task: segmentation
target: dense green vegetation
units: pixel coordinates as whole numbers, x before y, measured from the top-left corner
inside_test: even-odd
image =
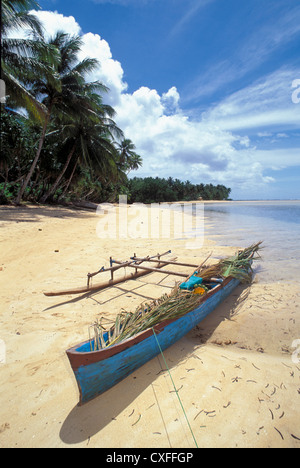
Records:
[[[224,186],[198,185],[171,179],[147,178],[128,178],[128,174],[142,165],[142,158],[135,151],[134,143],[125,136],[114,120],[115,110],[104,102],[103,96],[110,91],[104,83],[87,81],[86,76],[99,65],[97,60],[89,58],[79,61],[78,56],[82,46],[81,36],[72,36],[58,31],[54,37],[46,39],[42,26],[36,16],[28,11],[40,8],[35,0],[2,0],[1,21],[1,78],[6,86],[6,102],[1,105],[0,203],[14,202],[18,204],[23,200],[45,203],[75,200],[88,200],[98,202],[115,200],[119,194],[128,194],[130,202],[148,202],[202,199],[226,199],[231,191]],[[13,38],[13,32],[21,28],[29,29],[32,33],[25,39]],[[20,109],[27,111],[20,115]]]
[[[193,184],[189,181],[183,182],[177,179],[169,178],[168,179],[156,177],[157,178],[150,177],[142,178],[134,177],[128,181],[129,199],[131,203],[138,202],[148,203],[161,202],[188,201],[201,199],[206,200],[224,200],[228,199],[231,189],[221,185],[215,186],[211,184]]]
[[[134,152],[134,144],[124,137],[123,133],[113,120],[115,113],[114,108],[103,103],[103,96],[109,89],[100,81],[90,82],[86,80],[86,75],[100,65],[97,60],[89,58],[80,61],[78,57],[82,44],[81,36],[71,36],[63,32],[57,32],[55,36],[46,41],[43,29],[36,16],[28,13],[31,8],[38,8],[38,4],[33,0],[2,0],[1,43],[2,50],[1,67],[1,78],[6,84],[7,103],[1,105],[1,157],[0,164],[1,178],[0,195],[2,202],[10,198],[19,203],[24,199],[43,202],[71,197],[102,200],[113,195],[118,187],[126,184],[128,172],[139,167],[142,162],[141,157]],[[31,34],[30,39],[12,39],[10,33],[19,28],[30,28]],[[27,110],[27,117],[21,117],[15,110],[22,108]]]

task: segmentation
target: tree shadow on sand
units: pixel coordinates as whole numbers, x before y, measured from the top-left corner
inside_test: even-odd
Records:
[[[123,412],[145,389],[151,385],[162,371],[166,371],[162,358],[158,356],[144,365],[108,391],[82,406],[75,406],[71,411],[63,423],[60,433],[60,437],[63,442],[67,444],[77,444],[87,440],[99,432],[109,424],[112,420],[116,420],[119,414]],[[206,324],[205,329],[205,333],[202,337],[200,343],[193,330],[175,344],[165,351],[164,354],[168,366],[171,371],[182,362],[193,356],[196,350],[205,344],[216,328],[225,320],[231,320],[246,299],[249,293],[249,286],[239,285],[228,298],[213,311],[201,324]]]
[[[96,213],[96,209],[91,210],[91,209],[78,208],[74,206],[50,205],[26,205],[22,206],[4,205],[0,205],[0,221],[9,222],[38,222],[45,218],[59,218],[63,219],[72,218],[82,218],[91,217],[92,213]]]

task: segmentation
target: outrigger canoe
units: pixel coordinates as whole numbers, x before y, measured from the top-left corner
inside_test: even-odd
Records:
[[[83,405],[106,391],[128,376],[137,369],[179,340],[197,325],[231,294],[240,282],[238,278],[228,277],[220,283],[215,285],[201,300],[197,308],[177,319],[164,321],[154,327],[141,332],[133,337],[111,346],[99,350],[95,350],[93,342],[89,340],[72,347],[66,351],[78,385],[80,398],[79,405]]]
[[[89,340],[81,343],[71,348],[66,351],[79,388],[79,406],[100,395],[128,376],[137,369],[179,340],[198,324],[231,294],[238,284],[251,281],[252,273],[252,262],[260,247],[261,241],[247,248],[238,252],[235,256],[219,261],[216,265],[204,266],[209,257],[198,266],[187,263],[181,263],[168,259],[164,260],[160,258],[172,252],[170,250],[162,254],[140,258],[135,255],[125,262],[116,261],[110,258],[110,268],[102,268],[94,273],[87,273],[87,285],[83,288],[72,289],[44,294],[50,295],[75,294],[103,289],[128,279],[133,279],[152,272],[158,272],[162,274],[180,276],[185,278],[185,282],[181,283],[179,288],[192,290],[191,294],[197,293],[197,283],[203,281],[204,291],[203,295],[192,304],[192,309],[184,313],[184,305],[179,306],[179,314],[160,316],[161,320],[150,322],[154,325],[149,327],[149,322],[145,321],[145,326],[131,335],[126,335],[126,325],[122,324],[121,331],[125,335],[119,335],[119,340],[114,338],[111,342],[111,332],[113,328],[102,334],[103,344],[97,344],[96,340]],[[111,279],[107,282],[92,286],[90,282],[91,278],[106,271],[111,273]],[[163,269],[168,265],[187,266],[193,268],[193,273],[189,276],[185,273]],[[121,279],[113,279],[114,271],[128,267],[135,269],[134,273]],[[155,267],[147,267],[142,264],[156,262]],[[138,321],[147,311],[142,310],[138,316]]]

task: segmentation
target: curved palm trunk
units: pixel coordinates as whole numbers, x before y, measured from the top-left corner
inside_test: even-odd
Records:
[[[30,169],[19,191],[19,192],[15,201],[16,204],[20,204],[21,201],[23,197],[25,191],[31,178],[36,167],[38,161],[40,157],[41,152],[44,142],[46,134],[46,132],[50,118],[52,106],[51,105],[47,113],[43,129],[42,134],[40,138],[38,149],[35,157],[33,161]]]
[[[70,185],[72,180],[75,173],[75,171],[78,165],[79,159],[78,157],[77,159],[74,166],[70,177],[68,181],[67,182],[66,187],[65,187],[63,192],[59,197],[59,199],[65,195]]]
[[[54,183],[46,193],[41,197],[40,202],[43,203],[49,198],[49,196],[53,194],[57,188],[62,178],[68,167],[76,148],[76,144],[75,142],[69,154],[65,164],[60,174]]]
[[[4,184],[1,190],[0,195],[3,195],[5,192],[8,182],[8,176],[9,170],[7,164],[5,164],[5,179]]]

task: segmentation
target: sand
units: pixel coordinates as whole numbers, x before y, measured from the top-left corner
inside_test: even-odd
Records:
[[[218,246],[207,238],[200,249],[186,249],[186,239],[101,239],[95,234],[99,218],[94,212],[57,207],[27,206],[22,208],[0,207],[0,231],[1,245],[0,268],[0,447],[45,447],[166,448],[225,447],[300,447],[299,407],[300,395],[300,342],[299,287],[298,283],[264,283],[262,273],[256,275],[251,285],[238,287],[231,296],[198,326],[165,352],[165,357],[185,411],[184,415],[162,356],[155,358],[109,391],[82,407],[78,407],[78,389],[65,352],[67,348],[88,338],[88,327],[98,317],[113,318],[121,308],[132,310],[142,301],[160,296],[174,285],[175,277],[155,273],[110,289],[83,296],[46,297],[42,291],[84,286],[87,272],[97,271],[102,265],[109,266],[109,256],[123,261],[134,253],[140,256],[173,250],[169,257],[198,264],[213,250],[211,261],[234,252],[235,248]]]

